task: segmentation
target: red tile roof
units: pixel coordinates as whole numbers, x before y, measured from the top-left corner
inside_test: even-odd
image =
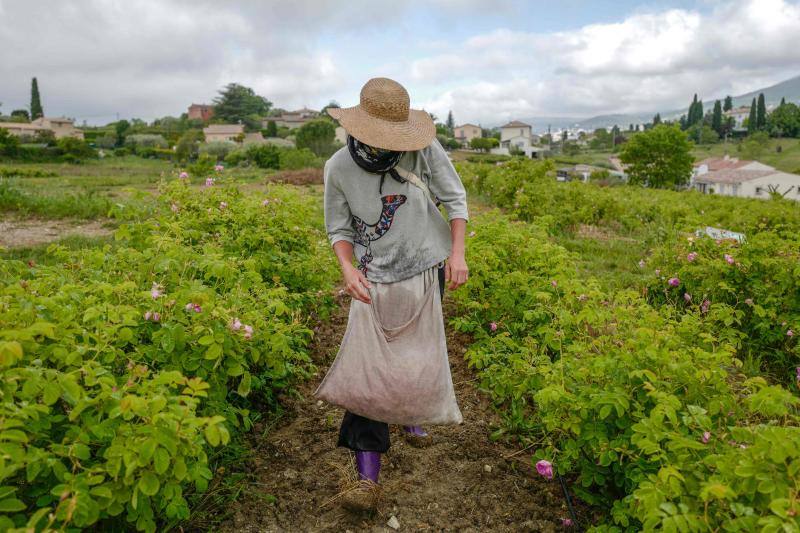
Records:
[[[503,128],[509,128],[516,127],[514,128],[523,127],[532,127],[528,124],[524,123],[520,121],[515,120],[508,123],[500,127]]]
[[[754,179],[776,174],[776,170],[745,170],[730,168],[706,173],[695,178],[695,182],[718,183],[742,183]]]
[[[693,165],[696,167],[703,165],[707,165],[710,172],[726,169],[734,169],[743,167],[753,162],[748,160],[740,160],[736,158],[707,158]]]

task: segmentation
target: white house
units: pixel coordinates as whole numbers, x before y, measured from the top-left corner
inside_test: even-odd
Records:
[[[768,199],[773,191],[782,194],[785,198],[800,201],[800,175],[783,172],[759,162],[742,160],[726,156],[722,158],[712,158],[701,161],[695,165],[690,185],[701,192],[733,196]]]
[[[743,121],[749,117],[750,111],[750,106],[738,106],[740,107],[733,108],[723,113],[725,117],[733,119],[735,128],[743,128]]]
[[[501,133],[500,146],[491,150],[491,153],[501,155],[510,155],[512,150],[522,151],[526,157],[537,159],[543,157],[548,150],[548,148],[534,145],[539,142],[539,137],[533,134],[531,125],[518,121],[513,121],[501,126]]]
[[[18,136],[35,135],[39,132],[51,131],[56,139],[67,137],[73,137],[79,139],[84,139],[83,131],[77,129],[74,125],[74,120],[62,117],[41,117],[29,122],[0,122],[0,128],[7,129],[10,133]]]

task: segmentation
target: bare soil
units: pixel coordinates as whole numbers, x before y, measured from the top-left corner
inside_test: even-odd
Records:
[[[391,427],[391,447],[383,457],[380,481],[385,496],[377,511],[355,512],[344,509],[335,498],[345,473],[350,467],[351,451],[335,447],[343,410],[314,400],[313,393],[336,354],[346,326],[349,296],[339,295],[339,306],[332,319],[317,326],[313,355],[320,372],[301,387],[299,399],[289,400],[288,413],[271,428],[265,424],[251,432],[251,457],[247,466],[248,484],[241,496],[226,512],[226,520],[220,527],[221,532],[394,531],[388,524],[394,516],[401,531],[552,531],[575,530],[564,525],[561,520],[570,516],[559,483],[541,478],[532,467],[529,454],[488,439],[491,431],[500,424],[485,394],[479,391],[473,372],[466,364],[463,356],[470,339],[447,328],[451,368],[458,401],[465,421],[459,426],[433,426],[426,428],[434,441],[426,448],[415,448],[405,441],[399,427]],[[453,310],[445,298],[445,314]]]
[[[80,221],[67,219],[53,220],[30,218],[23,219],[19,218],[7,217],[0,219],[0,247],[12,248],[29,247],[52,242],[71,235],[78,235],[91,238],[110,235],[114,230],[107,227],[107,221],[100,220]]]

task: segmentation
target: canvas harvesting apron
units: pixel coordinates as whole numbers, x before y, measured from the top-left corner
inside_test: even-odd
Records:
[[[460,424],[463,419],[456,401],[449,364],[437,276],[436,266],[407,279],[390,283],[372,282],[369,290],[372,301],[370,305],[355,299],[351,302],[347,327],[337,356],[314,394],[318,398],[370,419],[391,424],[414,425],[437,425]]]

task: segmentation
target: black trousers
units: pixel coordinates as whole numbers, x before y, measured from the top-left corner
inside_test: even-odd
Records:
[[[387,423],[377,421],[346,411],[345,412],[339,432],[337,446],[345,447],[355,451],[373,451],[385,453],[390,445],[389,428]],[[442,298],[444,294],[445,276],[444,264],[438,268],[438,275],[440,294]]]

